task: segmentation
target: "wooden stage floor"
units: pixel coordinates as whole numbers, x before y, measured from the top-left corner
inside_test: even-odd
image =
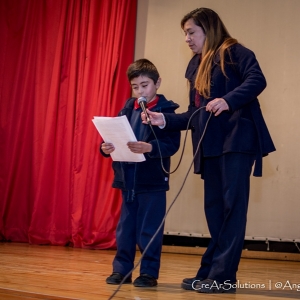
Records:
[[[115,252],[114,250],[98,250],[76,249],[68,247],[31,245],[19,243],[0,243],[0,299],[17,300],[43,299],[52,300],[78,299],[93,300],[109,299],[117,286],[105,284],[105,278],[111,274],[111,265]],[[185,291],[180,288],[181,280],[186,277],[192,277],[198,268],[200,257],[196,255],[162,253],[161,271],[158,286],[153,288],[136,288],[131,285],[123,285],[113,299],[156,300],[217,299],[257,300],[300,299],[300,262],[251,259],[242,258],[238,275],[239,287],[236,294],[201,294],[194,291]],[[137,277],[139,274],[138,269],[134,271],[133,278]],[[137,251],[137,260],[140,256]]]

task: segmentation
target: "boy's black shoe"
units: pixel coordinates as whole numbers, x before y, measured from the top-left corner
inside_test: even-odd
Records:
[[[200,293],[236,293],[236,289],[235,285],[231,284],[222,284],[215,280],[209,279],[205,279],[207,280],[200,281],[195,284],[196,291]]]
[[[185,289],[186,290],[195,290],[196,288],[196,283],[203,280],[203,279],[198,277],[195,277],[191,278],[187,278],[183,279],[182,283],[181,284],[181,288]]]
[[[112,284],[117,285],[121,283],[125,276],[122,275],[122,274],[115,272],[110,275],[110,276],[106,278],[106,283],[108,284]],[[132,281],[131,277],[130,277],[126,278],[126,279],[123,284],[130,284]]]
[[[153,276],[146,274],[142,274],[134,280],[133,285],[136,287],[152,287],[157,286],[157,280]]]

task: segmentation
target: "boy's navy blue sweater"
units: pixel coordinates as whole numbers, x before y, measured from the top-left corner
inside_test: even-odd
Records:
[[[113,161],[112,165],[114,172],[114,178],[112,187],[127,191],[125,176],[126,168],[130,165],[134,164],[134,187],[133,189],[135,193],[140,193],[158,191],[167,191],[169,188],[169,175],[164,172],[161,165],[161,160],[157,142],[149,125],[139,123],[137,127],[133,124],[133,130],[138,137],[139,135],[136,131],[137,128],[142,128],[142,138],[138,141],[143,141],[152,144],[152,151],[144,154],[146,159],[145,161],[136,163],[130,163]],[[170,157],[178,151],[180,144],[180,131],[168,131],[162,130],[156,126],[152,126],[158,140],[165,170],[170,171]],[[158,95],[159,99],[157,105],[150,110],[152,111],[166,113],[174,113],[179,106],[179,105],[167,99],[162,95]],[[136,98],[129,98],[126,103],[123,109],[119,112],[118,116],[126,115],[130,123],[133,110],[134,110],[134,102]],[[109,157],[109,155],[104,154],[100,146],[100,151],[105,157]]]

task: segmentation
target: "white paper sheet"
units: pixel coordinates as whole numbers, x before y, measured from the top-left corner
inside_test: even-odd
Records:
[[[137,141],[137,140],[131,127],[126,116],[114,117],[98,117],[96,115],[92,121],[105,142],[114,144],[115,149],[110,155],[114,161],[135,162],[140,162],[145,160],[145,156],[142,154],[134,153],[130,151],[127,145],[128,141]]]

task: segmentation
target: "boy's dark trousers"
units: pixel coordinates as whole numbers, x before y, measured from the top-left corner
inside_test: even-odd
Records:
[[[134,191],[122,191],[122,203],[120,219],[117,228],[116,234],[117,248],[117,252],[113,262],[113,272],[118,272],[125,276],[129,272],[133,269],[137,245],[142,253],[157,230],[161,223],[166,211],[166,191],[153,192],[134,194]],[[141,262],[140,269],[140,274],[149,274],[157,279],[159,275],[160,262],[164,225],[159,232],[147,250]],[[127,186],[133,186],[133,175],[132,170],[127,170]]]

